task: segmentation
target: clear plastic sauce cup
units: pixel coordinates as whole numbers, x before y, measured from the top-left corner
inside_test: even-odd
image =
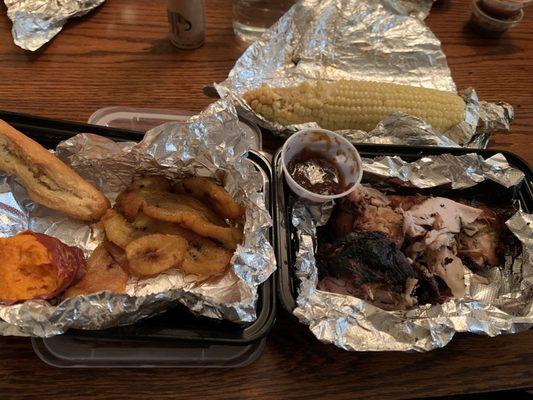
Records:
[[[328,130],[311,128],[299,131],[288,138],[282,148],[281,155],[281,160],[283,172],[288,185],[293,192],[300,197],[314,203],[322,203],[334,199],[346,196],[354,190],[360,182],[362,177],[362,162],[359,153],[349,141],[340,135]],[[315,193],[305,188],[295,181],[291,175],[289,168],[291,161],[304,150],[312,152],[335,162],[343,176],[346,189],[342,193],[327,195]]]
[[[518,24],[523,19],[524,12],[521,8],[513,15],[501,17],[490,15],[486,12],[486,7],[482,6],[481,0],[473,0],[472,5],[472,10],[471,19],[472,23],[483,31],[483,32],[495,34],[500,34],[504,32],[508,29]]]
[[[524,8],[532,3],[532,0],[482,0],[482,7],[488,12],[496,17],[513,17],[518,13]]]

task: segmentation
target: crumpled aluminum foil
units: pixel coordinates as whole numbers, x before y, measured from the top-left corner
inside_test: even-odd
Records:
[[[63,26],[69,18],[82,16],[105,2],[105,0],[4,0],[5,4],[8,9],[7,15],[13,23],[12,34],[15,44],[20,47],[26,50],[35,51],[49,41],[61,31]]]
[[[249,148],[256,141],[251,132],[240,130],[237,116],[232,103],[222,100],[211,105],[199,115],[193,117],[185,124],[171,122],[152,129],[139,144],[131,142],[114,142],[106,138],[90,134],[80,134],[60,144],[55,153],[75,169],[79,174],[98,187],[112,201],[129,183],[134,175],[157,173],[173,179],[193,175],[225,177],[225,187],[246,209],[243,244],[239,245],[231,261],[232,269],[221,278],[213,279],[199,284],[190,276],[183,276],[179,271],[171,270],[147,279],[129,278],[125,294],[106,292],[75,297],[56,304],[36,300],[10,306],[0,305],[0,333],[6,335],[27,335],[47,337],[63,333],[69,328],[84,329],[102,329],[114,326],[131,324],[143,318],[163,311],[178,300],[196,314],[236,322],[250,322],[256,318],[257,286],[268,278],[276,268],[274,253],[268,237],[272,222],[265,205],[260,174],[246,156]],[[103,232],[39,205],[29,199],[25,190],[12,178],[0,175],[0,236],[10,236],[26,229],[45,233],[58,238],[66,244],[79,246],[88,256],[103,239]]]
[[[264,83],[274,87],[295,85],[307,80],[323,79],[328,80],[354,79],[404,84],[450,91],[456,91],[440,42],[423,22],[431,7],[433,0],[304,0],[297,3],[272,27],[257,41],[250,46],[237,61],[224,82],[215,85],[219,95],[232,99],[242,117],[250,120],[279,135],[286,136],[302,128],[317,127],[315,123],[300,124],[285,126],[267,120],[252,110],[240,96],[247,91],[259,87]],[[493,130],[507,130],[513,118],[512,108],[509,104],[479,102],[473,90],[468,89],[460,93],[467,103],[465,121],[445,132],[437,132],[426,123],[416,118],[399,114],[387,118],[372,132],[355,131],[340,131],[358,142],[446,146],[485,147]],[[383,131],[380,125],[392,123],[391,117],[397,129]]]
[[[350,351],[426,351],[445,346],[457,332],[469,332],[493,336],[504,333],[512,333],[527,329],[533,325],[533,215],[520,210],[505,223],[522,244],[523,252],[517,259],[507,258],[504,266],[489,269],[485,275],[490,281],[489,285],[478,284],[471,279],[471,274],[466,274],[467,294],[463,299],[452,299],[441,305],[422,305],[407,311],[386,311],[355,297],[317,290],[318,274],[314,255],[316,246],[316,227],[325,224],[331,215],[332,202],[317,206],[310,206],[298,199],[293,208],[292,223],[296,229],[299,245],[295,262],[296,275],[301,282],[294,314],[304,323],[309,325],[311,332],[320,340]],[[362,160],[365,177],[384,182],[394,178],[394,185],[427,188],[447,185],[453,189],[462,189],[473,186],[485,180],[491,180],[508,188],[519,184],[524,178],[524,174],[509,165],[502,153],[485,160],[474,153],[460,156],[445,155],[429,156],[414,162],[406,162],[397,157],[383,157]]]

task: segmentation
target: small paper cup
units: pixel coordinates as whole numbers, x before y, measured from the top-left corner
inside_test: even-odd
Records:
[[[285,178],[291,190],[298,196],[314,203],[322,203],[334,199],[344,197],[354,190],[360,182],[362,177],[362,162],[359,153],[349,141],[340,135],[328,130],[311,128],[298,131],[287,139],[281,150],[281,162]],[[335,160],[344,177],[347,188],[344,192],[332,195],[323,195],[309,191],[297,183],[292,177],[289,171],[289,165],[293,158],[305,149],[315,152],[327,158]]]

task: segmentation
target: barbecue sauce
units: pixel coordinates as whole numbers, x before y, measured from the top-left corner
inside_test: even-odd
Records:
[[[289,172],[294,181],[304,188],[314,193],[322,195],[332,195],[341,193],[346,190],[346,185],[344,176],[337,163],[334,159],[328,158],[319,153],[304,149],[293,158],[288,166]]]

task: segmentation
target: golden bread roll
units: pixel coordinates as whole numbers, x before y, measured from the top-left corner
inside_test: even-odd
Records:
[[[39,144],[4,122],[0,119],[0,170],[16,176],[27,190],[30,197],[39,203],[52,209],[63,212],[71,217],[85,221],[98,221],[110,206],[109,202],[103,194],[81,177],[68,166]]]

